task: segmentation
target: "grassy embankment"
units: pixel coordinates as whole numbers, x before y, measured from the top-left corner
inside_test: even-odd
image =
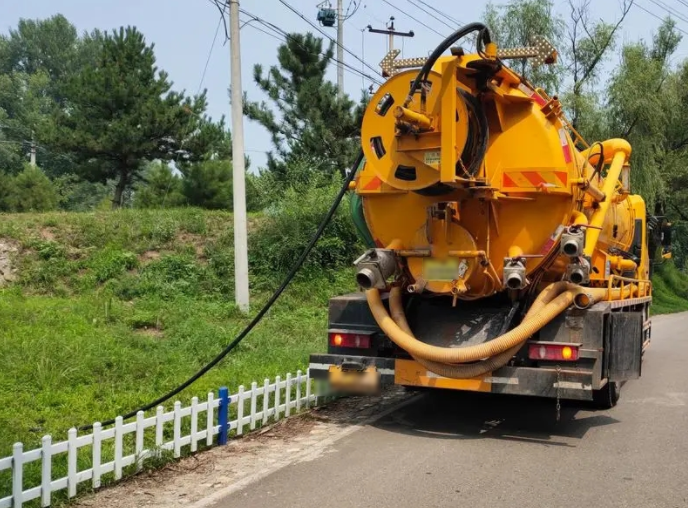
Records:
[[[672,262],[666,262],[656,267],[653,279],[653,299],[652,314],[659,314],[688,311],[688,275],[678,270]]]
[[[18,251],[13,255],[18,279],[0,292],[0,456],[10,455],[13,442],[22,441],[28,449],[38,445],[42,436],[50,432],[55,440],[66,438],[66,429],[115,416],[153,399],[177,385],[216,355],[249,322],[233,305],[233,233],[230,213],[186,210],[104,212],[84,214],[5,215],[0,222],[0,242]],[[306,368],[309,353],[325,349],[327,298],[353,289],[353,274],[347,270],[298,278],[253,333],[221,364],[178,397],[182,402],[225,384],[234,390],[240,385]],[[252,311],[257,311],[279,282],[279,277],[262,277],[252,279]],[[0,473],[0,498],[8,494],[9,477]],[[40,475],[31,468],[26,474],[32,485]],[[60,460],[54,467],[54,477],[64,473]],[[88,456],[79,457],[80,467],[88,467]]]

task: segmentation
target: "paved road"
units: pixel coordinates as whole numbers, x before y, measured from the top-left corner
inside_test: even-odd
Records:
[[[300,463],[280,470],[219,502],[215,508],[339,507],[451,507],[494,508],[505,507],[586,508],[627,507],[631,508],[688,507],[688,314],[654,318],[653,342],[646,355],[642,380],[626,383],[619,406],[609,411],[594,411],[589,407],[572,404],[563,406],[561,422],[556,423],[554,401],[464,393],[429,393],[375,423],[337,442],[330,452],[313,461]]]

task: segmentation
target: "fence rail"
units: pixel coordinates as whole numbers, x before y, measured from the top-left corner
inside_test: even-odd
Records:
[[[150,417],[139,411],[135,419],[125,424],[121,416],[116,418],[114,426],[105,429],[96,421],[90,434],[79,435],[76,428],[69,429],[67,440],[53,443],[50,435],[43,436],[41,448],[25,451],[22,443],[15,443],[11,457],[0,458],[0,472],[11,470],[11,495],[0,499],[0,508],[17,508],[30,501],[40,498],[40,506],[47,507],[51,505],[53,493],[67,489],[68,498],[76,497],[78,485],[88,481],[95,490],[101,486],[103,475],[112,473],[115,481],[124,477],[124,469],[131,466],[135,472],[141,471],[145,462],[171,452],[174,458],[180,458],[183,448],[188,447],[191,453],[196,452],[200,446],[226,445],[230,434],[240,436],[272,421],[276,421],[318,403],[324,393],[315,393],[310,375],[298,371],[295,377],[288,373],[284,380],[278,375],[272,383],[268,378],[260,385],[254,381],[248,390],[242,384],[236,393],[230,395],[227,388],[219,388],[217,396],[211,391],[202,403],[197,397],[192,397],[190,406],[183,407],[180,401],[175,402],[172,411],[167,411],[160,405]],[[25,488],[24,472],[25,465],[41,462],[41,483]],[[67,475],[54,480],[53,467],[56,457],[65,457],[67,461]],[[80,470],[78,466],[79,450],[82,454],[90,448],[90,467]],[[170,421],[172,425],[171,437],[169,430]],[[104,462],[106,456],[112,459]]]

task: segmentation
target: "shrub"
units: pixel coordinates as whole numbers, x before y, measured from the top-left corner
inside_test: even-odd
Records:
[[[62,210],[69,211],[88,211],[96,209],[105,200],[108,206],[111,206],[112,186],[100,183],[95,183],[82,180],[79,176],[72,174],[67,174],[54,178],[53,183],[59,196],[59,206]]]
[[[315,176],[309,184],[299,188],[289,187],[284,193],[282,199],[266,210],[266,216],[254,234],[249,237],[250,243],[249,255],[254,271],[265,274],[283,274],[288,271],[314,234],[318,226],[326,214],[341,186],[341,180],[337,177]],[[343,202],[311,253],[305,267],[323,269],[340,267],[351,262],[362,249],[359,243],[347,203]]]
[[[185,205],[187,201],[182,191],[182,181],[181,177],[174,173],[167,164],[158,162],[151,163],[144,173],[143,177],[144,181],[138,185],[134,192],[134,206],[138,208],[152,208],[177,207]]]
[[[233,176],[231,162],[224,160],[212,160],[193,164],[184,169],[184,177],[182,181],[182,192],[189,205],[207,209],[226,209],[231,210],[233,206]],[[247,212],[259,211],[263,206],[263,197],[258,188],[261,177],[247,173],[245,180]]]
[[[231,209],[233,204],[232,195],[232,168],[229,161],[213,160],[192,164],[185,171],[183,182],[183,194],[190,205],[210,209]]]
[[[25,212],[40,212],[52,210],[56,208],[59,201],[59,197],[56,189],[51,181],[39,168],[27,164],[22,172],[17,175],[14,179],[14,190],[16,194],[16,198],[14,206],[14,211]]]

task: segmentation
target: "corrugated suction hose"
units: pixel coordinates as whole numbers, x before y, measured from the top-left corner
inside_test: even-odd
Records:
[[[390,315],[383,305],[379,290],[373,288],[365,292],[372,313],[381,329],[397,345],[408,352],[416,361],[427,369],[444,377],[459,378],[469,378],[479,376],[505,366],[528,338],[543,327],[571,305],[578,294],[584,293],[595,302],[602,300],[608,296],[608,289],[586,288],[564,282],[552,283],[540,293],[530,308],[521,324],[505,334],[479,345],[457,348],[445,348],[426,344],[415,338],[406,319],[402,305],[401,288],[393,287],[390,294]],[[622,296],[620,290],[614,288],[612,297],[618,298]],[[630,286],[624,289],[624,296],[634,291],[634,287]]]

